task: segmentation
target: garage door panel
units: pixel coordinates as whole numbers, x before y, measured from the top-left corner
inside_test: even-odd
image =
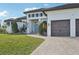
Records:
[[[76,36],[79,36],[79,19],[76,19]]]
[[[52,21],[51,24],[51,35],[54,36],[69,36],[70,34],[70,21],[68,20],[61,20],[59,21]]]

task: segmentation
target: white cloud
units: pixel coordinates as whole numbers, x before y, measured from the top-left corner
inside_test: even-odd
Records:
[[[49,4],[42,4],[45,6],[49,6]]]
[[[26,11],[38,9],[39,8],[33,7],[31,8],[27,8],[23,11]]]
[[[4,10],[5,11],[0,11],[0,17],[6,17],[8,14],[8,12]]]

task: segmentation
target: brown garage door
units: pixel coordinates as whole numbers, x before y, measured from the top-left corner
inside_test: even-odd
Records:
[[[79,19],[76,19],[76,36],[79,36]]]
[[[70,21],[68,20],[59,20],[55,21],[52,21],[51,24],[51,35],[54,36],[70,36]]]

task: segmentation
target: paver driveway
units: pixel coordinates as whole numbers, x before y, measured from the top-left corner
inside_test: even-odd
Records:
[[[53,37],[51,38],[45,38],[48,39],[44,41],[32,54],[33,55],[78,55],[79,53],[79,37],[74,38],[66,37]]]

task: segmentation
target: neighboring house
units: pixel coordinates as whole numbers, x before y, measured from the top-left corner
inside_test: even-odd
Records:
[[[72,4],[67,4],[55,7],[42,9],[33,10],[29,11],[25,11],[24,14],[26,14],[27,18],[27,33],[38,33],[39,27],[40,22],[45,21],[47,21],[47,35],[50,36],[67,36],[74,37],[79,36],[79,4],[78,3],[74,3]]]
[[[17,21],[19,32],[24,26],[25,30],[24,28],[24,33],[28,33],[26,32],[27,28],[27,20],[26,16],[22,16],[24,17],[19,17],[15,19]]]
[[[6,31],[9,33],[13,33],[12,28],[12,24],[11,24],[14,20],[15,19],[12,18],[4,20],[4,24],[2,25],[6,24],[6,28],[7,26]]]
[[[0,29],[1,27],[1,21],[0,23]]]
[[[1,21],[0,19],[0,29],[1,27],[2,19]]]
[[[16,22],[18,26],[18,30],[20,30],[20,29],[24,27],[22,26],[26,26],[26,17],[24,16],[25,17],[13,18],[7,19],[3,22],[5,22],[7,27],[6,30],[8,33],[13,33],[12,28],[12,22],[15,21],[16,21]],[[26,29],[25,32],[26,34]]]

